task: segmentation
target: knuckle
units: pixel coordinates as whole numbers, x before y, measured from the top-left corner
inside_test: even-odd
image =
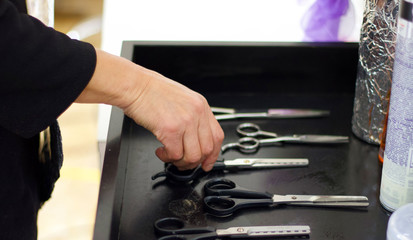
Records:
[[[194,110],[196,114],[202,114],[205,109],[206,104],[206,100],[202,95],[198,94],[197,93],[193,99],[192,103],[194,108]]]
[[[165,123],[165,124],[163,128],[163,131],[165,134],[172,135],[179,133],[180,129],[180,125],[174,121],[172,121]]]
[[[185,160],[188,164],[192,165],[194,164],[198,164],[201,159],[201,153],[199,152],[196,152],[189,154],[186,156],[185,155]]]
[[[206,143],[202,145],[202,151],[203,155],[209,155],[213,152],[214,148],[214,144],[210,141],[206,142]]]
[[[180,125],[173,121],[167,121],[169,122],[165,122],[158,130],[155,135],[156,135],[157,139],[162,142],[167,139],[172,137],[179,136],[179,135],[181,131]]]
[[[168,158],[172,161],[177,161],[181,160],[183,156],[179,152],[175,151],[168,153]]]
[[[225,135],[222,129],[220,128],[216,133],[214,136],[214,140],[217,142],[222,143],[225,137]]]
[[[193,113],[185,113],[187,114],[182,114],[181,116],[181,120],[184,125],[185,126],[186,126],[194,121],[194,117]]]

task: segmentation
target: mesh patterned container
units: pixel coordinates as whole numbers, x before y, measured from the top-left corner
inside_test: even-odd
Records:
[[[366,0],[361,30],[358,68],[352,123],[352,130],[355,135],[369,143],[376,144],[380,144],[380,140],[388,107],[391,86],[395,47],[397,32],[397,22],[399,6],[399,0]]]

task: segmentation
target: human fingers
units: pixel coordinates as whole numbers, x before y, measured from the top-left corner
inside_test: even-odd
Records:
[[[211,131],[211,135],[213,146],[213,147],[210,153],[205,159],[202,164],[202,168],[206,171],[210,171],[213,167],[214,164],[218,158],[219,154],[221,150],[221,146],[224,138],[224,133],[220,125],[213,114],[212,115],[212,111],[210,111],[209,118],[209,122]]]
[[[203,160],[203,155],[200,144],[199,140],[198,131],[198,124],[194,123],[187,126],[185,133],[183,137],[183,158],[179,161],[177,161],[173,163],[179,170],[183,170],[192,169],[198,166]]]
[[[191,103],[192,105],[192,110],[182,115],[185,125],[185,133],[183,137],[183,150],[184,154],[183,159],[174,163],[174,165],[178,167],[178,169],[182,170],[191,169],[196,167],[204,161],[207,156],[212,152],[213,146],[212,137],[209,122],[207,116],[209,107],[205,98],[200,95],[196,94],[196,96]]]
[[[184,154],[183,147],[183,143],[182,141],[184,133],[183,129],[177,126],[171,121],[171,124],[165,125],[157,136],[158,140],[164,145],[156,149],[155,153],[159,159],[165,162],[171,162],[173,163],[182,160]]]
[[[200,164],[203,164],[203,168],[208,171],[211,170],[213,165],[218,157],[223,138],[223,131],[213,115],[205,98],[201,97],[199,102],[194,104],[196,107],[189,113],[180,115],[184,120],[185,131],[183,137],[183,155],[182,159],[171,160],[161,156],[166,156],[165,148],[161,148],[157,150],[157,155],[162,160],[171,162],[181,170],[191,169],[196,167]]]
[[[185,105],[175,108],[174,114],[169,115],[168,123],[163,122],[162,127],[157,132],[157,138],[164,146],[156,150],[156,154],[163,162],[170,162],[176,166],[180,170],[185,170],[197,167],[202,161],[204,159],[200,145],[198,132],[200,115],[202,115],[202,111],[199,111],[199,101],[196,97],[188,107],[181,107]]]

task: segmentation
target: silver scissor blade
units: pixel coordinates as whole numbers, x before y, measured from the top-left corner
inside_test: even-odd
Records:
[[[309,235],[311,231],[309,226],[305,225],[286,225],[284,226],[271,226],[237,227],[233,227],[226,229],[218,229],[216,232],[218,236],[250,237],[257,236],[298,236]]]
[[[273,199],[274,203],[279,204],[302,205],[317,206],[352,207],[365,207],[369,206],[368,198],[365,196],[353,196],[337,195],[339,196],[322,195],[316,196],[318,195],[273,195]]]
[[[306,166],[309,164],[309,160],[304,158],[237,158],[239,159],[228,160],[224,160],[224,164],[228,167],[249,168],[267,168],[288,167],[293,167]]]
[[[297,138],[294,140],[290,140],[291,142],[310,143],[348,143],[349,141],[349,137],[347,136],[324,135],[313,135],[309,134],[305,135],[298,135],[296,134],[291,137],[293,138]]]
[[[365,207],[369,206],[368,198],[364,196],[319,196],[313,201],[312,205],[321,206],[333,206],[352,207]]]
[[[320,196],[316,196],[316,197],[313,202],[315,203],[334,202],[364,202],[368,201],[368,198],[364,196],[350,196],[340,195],[336,196],[322,195]]]
[[[268,117],[268,113],[264,112],[258,112],[256,113],[241,113],[223,114],[215,115],[216,120],[221,120],[245,118],[266,118]]]
[[[211,111],[214,113],[231,113],[231,114],[236,112],[237,111],[233,108],[229,108],[217,107],[211,107]]]
[[[322,203],[292,203],[289,205],[307,205],[312,206],[337,207],[368,207],[370,203],[366,202],[324,202]]]
[[[275,118],[299,118],[316,117],[320,117],[327,116],[331,113],[330,112],[326,110],[306,109],[268,109],[268,117]]]
[[[328,116],[330,112],[325,110],[303,109],[269,109],[265,112],[247,112],[249,113],[232,112],[232,109],[215,109],[214,113],[215,112],[220,113],[224,113],[215,116],[217,120],[235,119],[244,118],[277,118],[281,119],[288,118],[302,118],[319,117]]]

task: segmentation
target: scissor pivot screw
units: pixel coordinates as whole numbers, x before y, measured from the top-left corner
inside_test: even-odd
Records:
[[[250,160],[244,160],[244,163],[249,164],[250,162]]]
[[[244,229],[242,228],[237,228],[237,232],[244,232]]]
[[[295,196],[290,197],[295,200],[296,199],[298,198]]]

